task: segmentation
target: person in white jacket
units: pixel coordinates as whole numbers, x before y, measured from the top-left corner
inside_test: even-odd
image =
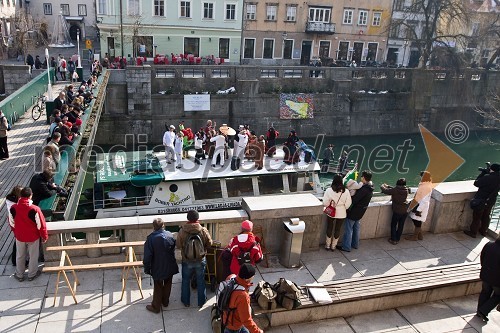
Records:
[[[419,240],[423,240],[422,230],[422,223],[426,221],[430,205],[430,200],[433,187],[431,175],[428,171],[422,171],[421,174],[421,180],[418,187],[414,198],[410,205],[410,209],[409,216],[412,220],[415,227],[414,234],[410,236],[405,237],[406,240],[415,241]]]
[[[325,208],[331,204],[336,208],[335,218],[330,217],[325,214],[327,221],[326,240],[325,249],[334,251],[340,236],[340,230],[346,216],[346,212],[352,202],[350,193],[343,184],[343,179],[340,174],[336,174],[333,179],[331,187],[326,190],[323,197],[323,204]]]
[[[223,166],[224,164],[225,147],[226,139],[224,135],[219,131],[218,134],[210,139],[210,142],[215,142],[215,149],[214,154],[212,160],[212,167],[215,167],[217,163],[217,157],[220,156],[220,165]]]
[[[174,149],[175,132],[175,127],[174,125],[170,125],[168,130],[164,133],[163,140],[163,144],[165,148],[165,156],[167,163],[175,162],[176,160]]]
[[[231,166],[232,170],[238,170],[240,166],[241,162],[241,161],[244,157],[244,153],[249,139],[246,131],[245,130],[241,130],[238,134],[237,136],[237,140],[234,141],[234,148]]]
[[[183,142],[183,134],[180,130],[175,137],[174,144],[175,158],[176,164],[176,168],[180,169],[181,167],[182,169],[182,162]]]

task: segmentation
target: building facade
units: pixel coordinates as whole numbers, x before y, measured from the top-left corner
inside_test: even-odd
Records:
[[[389,65],[405,67],[418,67],[420,56],[420,52],[416,43],[421,39],[425,17],[421,10],[422,8],[412,0],[393,0],[392,9],[392,27],[389,29],[386,61]]]
[[[98,40],[98,32],[96,22],[96,14],[95,1],[91,0],[32,0],[28,1],[24,0],[18,0],[24,2],[24,6],[23,10],[33,18],[34,22],[39,26],[43,24],[47,27],[47,39],[50,41],[56,22],[59,18],[59,15],[62,15],[66,21],[71,39],[76,43],[77,37],[77,33],[80,33],[80,40],[83,41],[89,40],[89,47],[99,47],[95,44]]]
[[[242,63],[253,64],[297,64],[306,65],[315,59],[321,59],[323,63],[330,63],[336,60],[356,61],[358,64],[367,61],[382,61],[386,52],[387,37],[387,28],[390,18],[392,0],[347,0],[335,2],[324,0],[316,0],[309,2],[299,2],[292,0],[279,0],[272,2],[249,1],[245,3],[243,22],[243,44]]]
[[[168,55],[172,54],[192,54],[198,57],[214,56],[230,63],[239,63],[240,57],[243,0],[204,0],[200,1],[186,0],[97,0],[97,25],[100,31],[101,51],[102,56],[106,53],[110,56],[139,57],[138,56],[151,58],[158,54]]]

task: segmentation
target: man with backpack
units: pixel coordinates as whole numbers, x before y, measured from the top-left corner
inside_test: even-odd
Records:
[[[173,275],[178,274],[178,266],[175,257],[175,240],[171,232],[164,230],[164,223],[161,218],[157,218],[153,220],[154,231],[148,236],[144,246],[144,256],[143,261],[145,273],[151,275],[154,281],[153,298],[152,303],[145,308],[154,313],[159,313],[162,307],[168,307]]]
[[[181,301],[185,307],[190,307],[190,282],[193,272],[196,277],[198,297],[198,306],[202,307],[206,301],[205,273],[206,263],[206,249],[212,245],[212,240],[208,230],[199,223],[199,216],[198,212],[194,210],[190,210],[187,215],[188,222],[179,229],[177,240],[177,248],[181,250],[182,260],[182,274]]]
[[[220,284],[218,295],[218,301],[217,305],[222,314],[221,320],[224,328],[224,333],[264,333],[252,319],[251,312],[249,290],[256,272],[254,267],[249,264],[243,264],[240,268],[237,276],[233,275],[229,276],[227,280]]]
[[[254,266],[263,259],[263,254],[259,243],[260,239],[253,234],[253,223],[249,220],[242,221],[241,228],[242,232],[238,235],[232,238],[228,246],[232,256],[230,268],[232,274],[238,274],[241,265],[246,263]]]

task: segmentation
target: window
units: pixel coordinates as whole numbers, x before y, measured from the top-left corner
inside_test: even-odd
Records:
[[[260,176],[258,177],[259,191],[261,195],[266,194],[275,194],[280,193],[284,190],[283,183],[283,179],[281,174],[275,174],[273,175],[266,175]]]
[[[209,179],[205,181],[197,180],[192,181],[195,200],[202,200],[211,199],[222,198],[222,192],[220,183],[220,179]]]
[[[349,47],[349,42],[340,42],[339,44],[339,48],[338,53],[337,60],[347,60]]]
[[[286,21],[292,21],[292,22],[296,21],[297,7],[296,5],[287,5],[287,14]]]
[[[225,8],[225,19],[228,20],[236,20],[236,4],[226,4]]]
[[[381,17],[382,13],[380,12],[374,12],[373,15],[372,25],[375,26],[380,26],[381,24]]]
[[[191,1],[180,1],[180,17],[185,18],[191,18],[190,8],[191,6]]]
[[[203,19],[214,19],[214,3],[205,2],[204,4],[203,2]]]
[[[132,16],[136,16],[140,15],[140,0],[128,0],[128,15]]]
[[[200,39],[198,38],[184,38],[184,53],[187,54],[192,54],[195,56],[199,56],[199,51]]]
[[[266,59],[272,59],[273,57],[274,40],[272,39],[264,39],[264,43],[263,58]]]
[[[390,28],[389,36],[392,38],[399,38],[400,33],[400,29],[402,22],[400,21],[393,21],[393,22]]]
[[[292,59],[293,47],[293,40],[285,40],[284,43],[283,58],[286,59]]]
[[[253,184],[252,183],[252,178],[248,177],[238,177],[236,178],[225,178],[228,195],[228,197],[237,197],[250,196],[254,196]]]
[[[69,16],[70,14],[69,4],[62,4],[60,5],[61,13],[64,16]]]
[[[106,0],[98,0],[97,3],[98,4],[97,9],[97,14],[100,15],[108,15],[108,1]]]
[[[353,10],[351,9],[344,9],[343,24],[352,24],[353,14]]]
[[[400,11],[404,10],[404,8],[405,0],[395,0],[394,7],[395,10]]]
[[[249,20],[256,20],[256,4],[247,4],[246,9],[246,19]]]
[[[43,5],[43,9],[44,15],[52,15],[52,4],[50,3],[44,3]]]
[[[368,11],[364,10],[360,10],[359,13],[358,21],[358,25],[365,25],[366,27],[367,23],[368,15]]]
[[[310,8],[309,11],[309,22],[322,22],[329,23],[330,21],[330,15],[331,9],[323,8]]]
[[[132,36],[133,43],[134,47],[134,56],[153,57],[153,37],[151,36]]]
[[[330,54],[330,41],[320,41],[319,50],[319,55],[320,59],[329,58]]]
[[[165,16],[165,0],[154,0],[154,16]]]
[[[251,59],[255,58],[254,57],[255,41],[255,39],[245,39],[244,48],[244,58]]]
[[[78,4],[78,15],[81,16],[87,16],[87,9],[85,4]]]
[[[471,36],[477,36],[479,35],[479,31],[480,25],[479,23],[472,23],[472,29]]]
[[[377,57],[378,43],[368,43],[368,48],[366,58],[367,61],[375,61]]]
[[[230,39],[228,38],[220,38],[219,41],[219,58],[229,59],[229,49]]]
[[[267,5],[266,12],[266,20],[274,21],[276,20],[277,10],[277,6],[275,5]]]

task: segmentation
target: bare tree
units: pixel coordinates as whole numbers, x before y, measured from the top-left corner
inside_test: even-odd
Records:
[[[455,57],[458,55],[452,51],[458,40],[468,38],[460,30],[448,29],[450,27],[456,27],[461,26],[469,21],[469,10],[465,0],[394,0],[395,10],[399,11],[401,14],[398,18],[394,18],[389,27],[391,37],[399,38],[403,38],[411,41],[413,46],[417,47],[420,54],[419,68],[426,68],[432,55],[439,50]]]
[[[482,122],[481,127],[487,129],[492,129],[496,131],[500,131],[500,91],[491,91],[486,98],[484,107],[476,107],[475,110],[480,116],[482,118]]]

